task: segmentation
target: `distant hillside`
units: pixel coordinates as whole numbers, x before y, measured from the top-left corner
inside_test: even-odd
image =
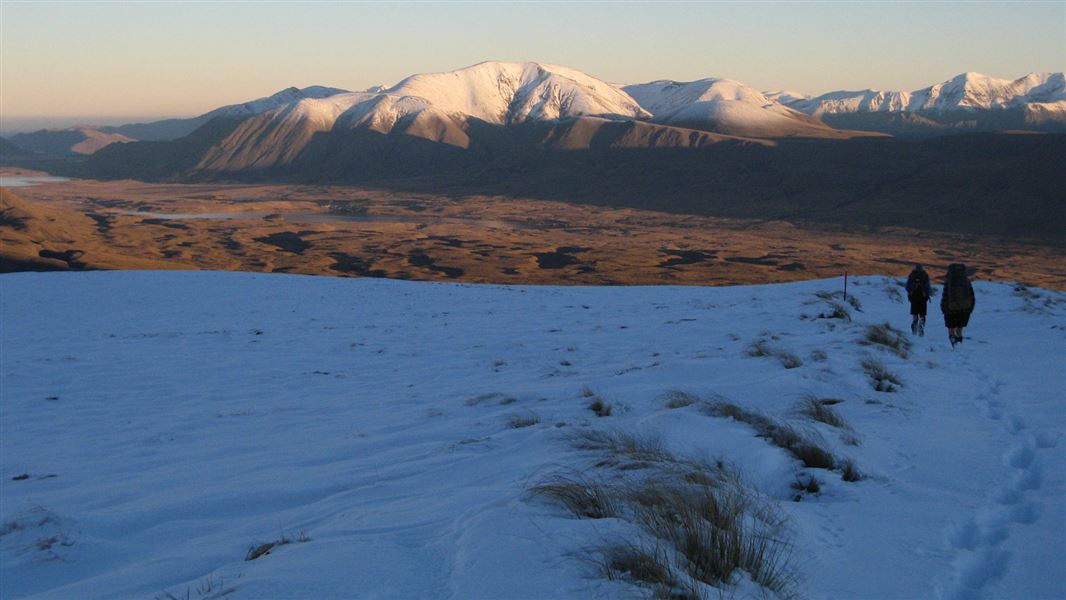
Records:
[[[106,133],[91,127],[80,126],[64,129],[51,130],[43,129],[35,132],[12,135],[11,141],[21,147],[41,154],[57,156],[74,154],[89,155],[104,147],[116,143],[127,143],[135,140],[119,133]]]
[[[1066,132],[1066,80],[1063,73],[1032,73],[1016,80],[997,79],[969,71],[947,81],[910,92],[869,90],[832,92],[813,97],[782,93],[774,96],[782,103],[806,114],[818,117],[829,125],[886,132],[896,135],[922,135],[927,136],[976,131],[1002,131],[1013,130]]]

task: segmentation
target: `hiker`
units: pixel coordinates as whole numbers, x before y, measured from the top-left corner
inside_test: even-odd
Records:
[[[912,333],[923,337],[927,313],[927,303],[932,294],[930,279],[922,264],[916,263],[906,282],[906,289],[910,303],[910,313],[912,317]]]
[[[971,284],[967,277],[965,264],[954,263],[949,266],[945,276],[941,303],[941,309],[944,315],[945,324],[948,329],[949,339],[953,347],[963,341],[962,329],[967,325],[975,304],[975,295]]]

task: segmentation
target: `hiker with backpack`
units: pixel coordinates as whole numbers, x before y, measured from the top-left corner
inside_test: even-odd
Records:
[[[912,317],[912,333],[923,337],[927,313],[927,303],[932,294],[932,290],[929,276],[924,270],[922,265],[916,263],[906,282],[906,289],[910,306],[910,313]]]
[[[966,273],[966,268],[964,264],[954,263],[949,266],[945,277],[941,303],[941,307],[950,340],[953,347],[963,341],[962,329],[967,325],[975,304],[975,297],[973,289]]]

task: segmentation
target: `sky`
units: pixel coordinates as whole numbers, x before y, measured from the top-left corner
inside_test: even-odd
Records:
[[[764,91],[787,90],[813,94],[839,89],[918,89],[969,70],[1012,80],[1033,71],[1066,70],[1066,2],[663,2],[653,3],[563,2],[53,2],[1,0],[0,5],[0,129],[8,131],[47,125],[119,123],[170,116],[193,116],[218,107],[262,97],[289,86],[325,85],[355,90],[395,82],[412,73],[452,70],[486,60],[536,61],[571,66],[607,81],[630,83],[661,79],[691,80],[710,76],[736,79]]]

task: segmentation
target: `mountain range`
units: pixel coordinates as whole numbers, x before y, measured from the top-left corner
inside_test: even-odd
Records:
[[[196,117],[110,127],[46,130],[13,136],[10,142],[37,155],[88,154],[82,174],[93,177],[181,178],[194,177],[291,177],[322,180],[351,178],[370,173],[385,177],[415,175],[424,167],[463,169],[502,161],[520,165],[522,158],[548,151],[681,149],[725,145],[775,146],[785,139],[843,139],[884,136],[925,137],[972,131],[1066,132],[1066,94],[1062,73],[1034,74],[1010,82],[967,72],[946,82],[911,92],[834,92],[815,97],[785,92],[764,93],[737,81],[712,77],[691,82],[663,81],[615,86],[568,67],[536,63],[485,62],[454,71],[413,75],[388,88],[377,87],[358,92],[320,86],[288,89],[250,102],[222,107]],[[19,154],[5,143],[4,158]]]
[[[498,125],[515,125],[530,121],[547,122],[582,116],[638,121],[742,137],[775,138],[794,136],[831,138],[857,135],[840,129],[907,135],[934,135],[981,130],[1066,131],[1066,90],[1063,73],[1033,73],[1014,81],[993,78],[976,73],[963,73],[947,81],[912,91],[836,91],[812,97],[788,92],[762,92],[730,79],[708,78],[690,82],[663,80],[640,84],[614,86],[567,67],[534,63],[486,62],[452,72],[412,75],[393,87],[356,92],[322,86],[288,88],[270,96],[216,109],[196,117],[103,127],[84,126],[17,134],[9,140],[23,149],[46,154],[68,153],[89,154],[114,142],[171,140],[186,136],[213,119],[243,120],[281,109],[280,119],[305,119],[312,122],[295,128],[320,130],[345,113],[340,125],[347,127],[365,125],[377,131],[392,131],[399,121],[404,132],[414,120],[413,134],[438,138],[462,147],[470,143],[460,131],[468,117]]]

